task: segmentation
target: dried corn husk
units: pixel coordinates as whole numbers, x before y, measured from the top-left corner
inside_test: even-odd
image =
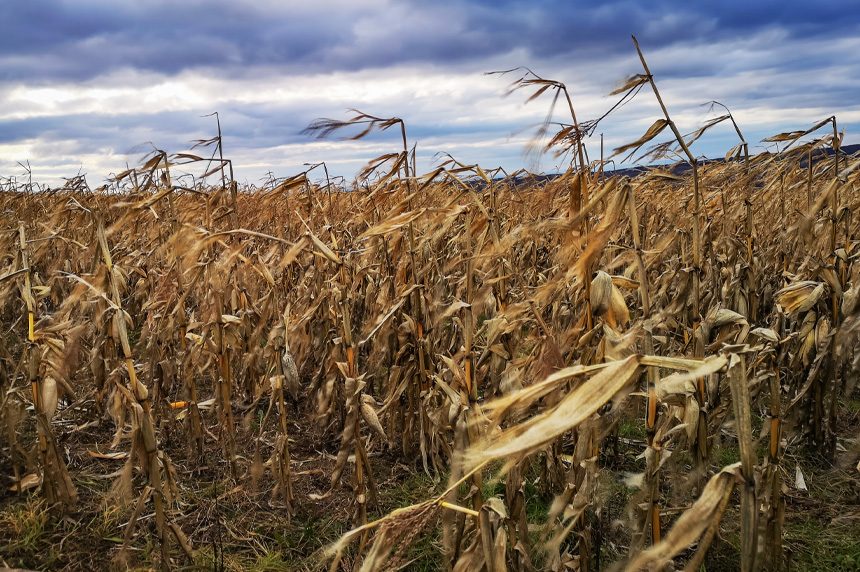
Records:
[[[611,306],[610,310],[615,320],[618,325],[626,325],[630,320],[630,312],[623,295],[618,287],[613,284],[611,300]]]
[[[613,285],[612,278],[606,273],[602,271],[598,271],[591,284],[590,298],[592,311],[595,316],[601,316],[607,312],[611,306]]]
[[[811,309],[824,293],[824,283],[819,283],[812,281],[800,281],[792,284],[780,290],[776,294],[778,303],[783,308],[786,313],[802,313]]]
[[[50,422],[56,412],[58,404],[57,382],[53,377],[47,376],[41,381],[41,401],[42,409],[46,417]]]
[[[858,299],[860,299],[860,284],[856,284],[850,286],[843,294],[841,305],[841,313],[846,317],[853,315],[856,311],[858,307]]]
[[[299,373],[294,358],[288,350],[284,349],[281,355],[281,364],[283,369],[284,381],[286,389],[294,400],[298,399],[300,392]]]
[[[376,411],[374,407],[376,404],[375,400],[370,396],[366,394],[362,394],[361,413],[362,417],[369,426],[381,437],[388,442],[388,438],[380,422]]]

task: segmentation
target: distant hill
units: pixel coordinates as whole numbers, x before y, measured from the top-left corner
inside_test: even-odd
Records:
[[[607,177],[622,177],[635,178],[650,171],[660,169],[676,175],[682,175],[692,170],[688,163],[682,161],[670,164],[656,164],[630,167],[608,170],[604,172]],[[517,182],[527,180],[537,182],[547,182],[556,178],[560,174],[541,174],[517,177]],[[850,156],[860,153],[860,143],[851,145],[845,145],[839,150],[842,154]],[[831,147],[817,149],[814,153],[815,158],[823,155],[832,157],[833,151]],[[717,162],[724,162],[725,158],[701,159],[699,165]],[[800,162],[800,167],[806,167],[806,159],[802,158]]]

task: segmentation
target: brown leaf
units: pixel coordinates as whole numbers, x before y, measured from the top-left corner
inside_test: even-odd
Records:
[[[621,146],[615,149],[613,155],[618,155],[630,150],[636,150],[649,141],[653,139],[663,131],[669,124],[668,120],[664,119],[658,119],[651,125],[642,137],[635,141]]]
[[[41,476],[34,473],[30,473],[22,478],[19,482],[17,482],[8,488],[9,491],[18,491],[19,485],[22,492],[39,486],[42,481]]]
[[[733,490],[735,482],[735,474],[741,463],[737,463],[727,467],[710,479],[696,502],[679,517],[675,524],[662,541],[640,554],[630,562],[625,570],[632,572],[643,570],[661,570],[675,556],[697,541],[714,520],[720,520],[725,506],[723,501]],[[706,545],[697,547],[699,551],[708,549]]]
[[[621,85],[607,95],[616,95],[628,91],[648,82],[648,76],[641,74],[633,75],[625,79]]]
[[[120,460],[128,458],[128,452],[121,452],[103,453],[90,450],[86,450],[91,457],[96,458],[112,460]]]
[[[497,459],[504,459],[509,462],[526,454],[539,450],[565,432],[575,427],[593,414],[625,387],[639,373],[641,356],[632,356],[625,360],[612,363],[602,371],[583,383],[576,389],[563,398],[557,406],[530,420],[505,430],[500,433],[472,446],[460,454],[459,460],[467,470],[480,466]]]

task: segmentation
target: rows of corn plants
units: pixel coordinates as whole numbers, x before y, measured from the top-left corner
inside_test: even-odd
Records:
[[[569,172],[543,180],[446,159],[433,173],[416,174],[403,120],[357,113],[351,120],[319,120],[310,132],[400,130],[403,147],[370,162],[354,186],[314,183],[307,172],[254,187],[237,185],[218,137],[197,143],[210,154],[152,152],[142,164],[94,190],[80,177],[55,190],[8,180],[0,196],[0,420],[0,465],[18,493],[37,488],[54,515],[75,515],[78,475],[64,452],[82,433],[60,422],[68,410],[109,437],[99,449],[124,461],[103,501],[130,507],[111,558],[119,568],[134,564],[140,539],[153,545],[152,565],[167,570],[201,564],[201,549],[210,543],[178,520],[193,477],[176,466],[217,466],[222,491],[242,487],[288,519],[301,508],[336,496],[349,502],[351,531],[314,559],[330,569],[384,570],[410,565],[411,546],[434,533],[448,567],[454,570],[596,570],[609,566],[603,557],[610,542],[627,570],[700,569],[729,511],[737,523],[741,570],[783,570],[785,495],[795,478],[786,456],[810,447],[832,462],[857,453],[836,438],[840,403],[854,393],[860,364],[860,266],[857,262],[858,159],[841,153],[836,118],[770,139],[787,150],[749,157],[740,129],[729,112],[689,136],[677,131],[643,57],[644,72],[615,92],[627,100],[647,86],[665,113],[641,139],[617,151],[636,151],[668,128],[676,137],[651,152],[681,151],[688,169],[654,169],[634,179],[611,175],[585,157],[584,140],[594,123],[564,123],[549,145],[573,155]],[[380,492],[373,460],[385,457],[446,483],[438,496],[372,519]],[[294,487],[297,430],[334,445],[326,490],[303,496]],[[742,142],[722,161],[703,163],[688,148],[706,129],[724,121],[733,124]],[[527,71],[512,87],[566,95],[565,86]],[[611,518],[605,475],[630,491],[621,518]],[[739,461],[722,466],[714,449],[736,447]],[[549,502],[539,519],[529,509],[534,489]],[[627,439],[619,427],[638,427],[644,439]],[[622,464],[619,447],[636,454]]]

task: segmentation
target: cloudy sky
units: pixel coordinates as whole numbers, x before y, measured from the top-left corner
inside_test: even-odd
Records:
[[[336,136],[320,141],[300,133],[316,117],[347,119],[351,107],[376,116],[404,118],[410,143],[417,143],[418,171],[430,171],[437,153],[449,153],[466,164],[552,172],[565,167],[563,158],[523,156],[534,126],[544,120],[553,98],[547,94],[526,104],[529,93],[522,91],[503,97],[514,75],[501,77],[484,73],[521,66],[568,85],[579,121],[600,117],[618,98],[607,96],[625,77],[642,71],[630,34],[636,34],[670,112],[683,133],[691,131],[713,116],[703,104],[716,99],[729,106],[754,150],[766,149],[761,139],[781,131],[803,129],[835,113],[849,143],[860,142],[860,3],[855,0],[820,4],[782,0],[699,2],[612,0],[607,1],[449,0],[417,1],[373,0],[254,1],[246,0],[134,0],[3,0],[0,4],[0,177],[21,177],[28,161],[35,181],[56,185],[64,178],[85,173],[92,188],[138,161],[154,145],[170,153],[188,150],[191,141],[216,135],[214,112],[220,113],[225,155],[233,160],[237,180],[257,184],[269,173],[285,178],[308,168],[304,164],[325,161],[331,174],[351,179],[370,158],[399,149],[399,134],[390,131],[352,142]],[[638,138],[661,113],[651,93],[645,91],[600,124],[587,144],[590,159],[599,159],[601,133],[607,157],[613,148]],[[738,141],[730,127],[720,125],[694,145],[696,155],[721,156]],[[566,107],[557,105],[554,120],[570,123]]]

